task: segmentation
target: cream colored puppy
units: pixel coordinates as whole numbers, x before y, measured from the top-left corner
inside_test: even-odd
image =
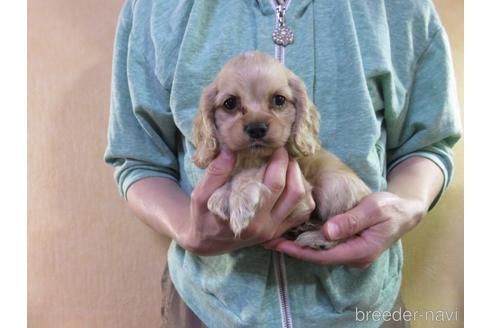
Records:
[[[366,195],[371,192],[360,178],[334,155],[322,149],[318,138],[319,128],[319,115],[314,105],[308,98],[304,84],[301,79],[272,57],[258,52],[250,52],[238,56],[226,63],[214,81],[204,89],[200,102],[200,109],[194,121],[193,136],[196,151],[193,161],[199,168],[205,168],[218,154],[220,146],[225,146],[237,154],[236,166],[228,182],[216,191],[208,201],[208,209],[221,219],[229,220],[232,231],[237,235],[248,226],[269,190],[264,186],[262,182],[267,163],[274,150],[280,147],[286,147],[291,157],[296,159],[306,180],[305,187],[306,193],[311,192],[316,204],[315,213],[308,222],[290,231],[295,235],[297,244],[317,249],[326,249],[336,244],[326,240],[320,230],[324,222],[331,217],[351,209]],[[307,193],[290,216],[294,217],[309,210]]]

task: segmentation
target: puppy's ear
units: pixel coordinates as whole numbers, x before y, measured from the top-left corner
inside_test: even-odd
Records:
[[[294,105],[296,109],[296,115],[291,134],[287,147],[290,155],[294,157],[313,155],[320,147],[319,136],[319,115],[317,110],[313,103],[309,99],[303,82],[299,77],[292,73],[289,75],[289,85],[292,91],[294,100]]]
[[[206,168],[209,164],[217,155],[219,151],[219,146],[216,135],[217,135],[214,119],[214,106],[217,93],[217,89],[214,83],[212,83],[203,90],[200,101],[200,107],[193,124],[193,142],[196,148],[195,154],[193,158],[193,163],[200,168]]]

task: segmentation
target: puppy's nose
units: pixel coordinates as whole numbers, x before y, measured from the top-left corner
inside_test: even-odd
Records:
[[[268,126],[266,123],[260,122],[253,122],[255,123],[250,123],[246,125],[244,129],[247,134],[252,138],[254,139],[258,139],[263,138],[266,134],[268,130]]]

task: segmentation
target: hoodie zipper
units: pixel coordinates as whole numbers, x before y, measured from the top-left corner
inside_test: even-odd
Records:
[[[288,289],[284,256],[284,254],[276,252],[272,253],[273,258],[274,268],[278,289],[278,295],[280,307],[281,318],[282,324],[282,328],[293,328],[292,318],[289,301],[288,294]]]
[[[285,65],[285,47],[293,42],[293,32],[286,26],[285,16],[291,0],[271,0],[271,3],[275,12],[276,19],[274,32],[273,33],[272,38],[275,45],[275,58]],[[285,262],[283,253],[275,252],[272,253],[275,275],[278,288],[278,294],[280,309],[282,328],[293,328],[292,318],[288,294],[287,276]]]

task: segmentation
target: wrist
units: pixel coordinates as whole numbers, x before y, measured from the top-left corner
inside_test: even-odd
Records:
[[[186,217],[182,216],[182,220],[180,225],[178,226],[174,235],[174,239],[178,245],[187,250],[192,252],[196,252],[199,247],[199,243],[198,241],[196,227],[192,224],[191,215],[191,211],[188,212]]]
[[[388,184],[387,191],[392,193],[402,198],[415,203],[419,207],[423,206],[422,212],[421,216],[425,215],[432,204],[441,191],[444,181],[444,177],[440,168],[433,162],[425,157],[415,156],[407,159],[396,166],[388,175]]]
[[[428,206],[426,201],[421,198],[412,196],[402,196],[397,195],[401,200],[402,204],[402,208],[406,213],[407,221],[403,222],[402,226],[403,234],[411,230],[416,227],[427,213]]]
[[[193,220],[190,213],[187,220],[182,226],[179,233],[177,233],[175,239],[176,243],[186,250],[196,255],[203,256],[219,255],[221,250],[221,244],[218,240],[211,238],[207,232],[206,216],[199,217],[198,220]]]

